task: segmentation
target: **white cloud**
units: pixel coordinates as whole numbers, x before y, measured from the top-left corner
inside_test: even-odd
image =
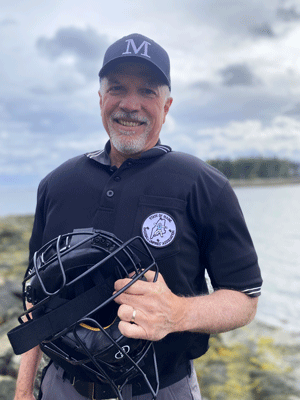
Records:
[[[13,134],[13,140],[7,130],[0,131],[0,176],[9,174],[20,175],[34,174],[38,179],[42,179],[42,177],[67,159],[86,152],[103,148],[107,140],[107,135],[105,131],[90,132],[85,135],[71,132],[60,137],[52,141],[52,136],[46,133],[40,133],[38,134],[30,132],[25,124],[18,127],[18,131]]]
[[[264,125],[260,120],[249,120],[241,122],[234,121],[221,128],[217,128],[201,129],[197,131],[197,136],[195,139],[195,151],[197,156],[204,159],[221,158],[235,158],[239,155],[249,156],[254,155],[283,157],[289,159],[299,159],[300,139],[300,122],[290,117],[278,116],[273,119],[270,124]]]
[[[100,6],[98,1],[91,0],[84,5],[76,0],[55,0],[48,2],[30,0],[26,2],[4,2],[0,12],[0,33],[5,39],[0,42],[1,57],[0,70],[1,93],[0,100],[0,174],[18,174],[25,179],[36,173],[42,175],[66,159],[80,153],[102,147],[107,137],[102,128],[98,102],[98,75],[104,50],[108,44],[131,32],[139,32],[156,40],[168,50],[171,59],[172,91],[174,101],[162,131],[162,141],[177,150],[193,153],[204,159],[223,156],[235,157],[252,154],[275,154],[300,160],[299,124],[300,114],[299,110],[300,80],[299,42],[300,26],[298,1],[264,0],[204,0],[200,3],[196,0],[154,0],[146,4],[137,0],[105,2]]]

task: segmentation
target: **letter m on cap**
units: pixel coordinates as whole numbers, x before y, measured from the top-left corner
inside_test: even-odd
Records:
[[[127,47],[126,52],[122,53],[122,55],[131,54],[133,53],[130,50],[131,47],[133,51],[136,55],[137,54],[143,49],[144,51],[141,55],[151,58],[148,54],[148,46],[152,44],[146,41],[143,41],[141,45],[137,48],[137,47],[133,39],[128,39],[127,41],[126,39],[127,45]]]

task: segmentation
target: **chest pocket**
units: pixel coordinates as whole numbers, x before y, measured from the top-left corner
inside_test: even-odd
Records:
[[[140,235],[144,238],[150,249],[155,259],[158,260],[175,255],[180,251],[180,245],[184,227],[184,220],[186,205],[186,201],[175,198],[143,195],[139,197],[139,202],[134,225],[133,235]]]

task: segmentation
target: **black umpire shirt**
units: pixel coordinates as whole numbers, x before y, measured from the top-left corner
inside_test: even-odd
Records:
[[[212,286],[216,289],[226,288],[243,292],[250,296],[259,296],[262,282],[256,254],[237,199],[227,179],[218,171],[197,158],[180,152],[173,152],[170,147],[158,144],[153,148],[143,153],[139,159],[128,159],[118,168],[110,165],[110,141],[103,150],[79,156],[69,160],[47,175],[41,182],[39,186],[35,220],[30,245],[30,258],[43,244],[60,235],[71,232],[77,228],[87,228],[91,227],[111,232],[123,241],[139,235],[144,237],[168,286],[175,294],[189,296],[208,293],[204,272],[207,270]],[[209,335],[189,332],[171,334],[155,344],[160,374],[163,383],[164,377],[171,374],[188,360],[201,356],[207,351]]]

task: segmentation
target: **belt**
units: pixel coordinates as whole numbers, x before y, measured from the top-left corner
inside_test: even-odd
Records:
[[[78,393],[85,397],[89,398],[93,400],[102,400],[114,398],[116,397],[116,394],[112,388],[108,385],[95,382],[91,381],[84,381],[79,379],[70,373],[65,370],[63,373],[63,379],[67,379],[72,385]],[[174,383],[178,381],[191,373],[190,370],[190,362],[177,366],[176,374],[172,374],[167,380],[166,376],[161,383],[160,388],[161,389]],[[132,388],[132,396],[138,396],[144,394],[149,393],[149,388],[147,391],[147,386],[143,385],[139,382],[133,381]],[[53,364],[58,368],[55,363]]]
[[[93,400],[108,399],[115,398],[116,394],[110,386],[101,384],[96,382],[79,380],[74,376],[65,371],[63,375],[63,379],[68,379],[77,392],[83,396]],[[145,388],[143,388],[138,383],[132,385],[132,390],[135,396],[145,394]]]
[[[93,400],[102,399],[110,399],[115,396],[115,395],[109,387],[108,391],[107,392],[103,386],[103,385],[94,382],[90,382],[78,380],[73,379],[72,385],[78,393],[85,397],[86,397]]]

